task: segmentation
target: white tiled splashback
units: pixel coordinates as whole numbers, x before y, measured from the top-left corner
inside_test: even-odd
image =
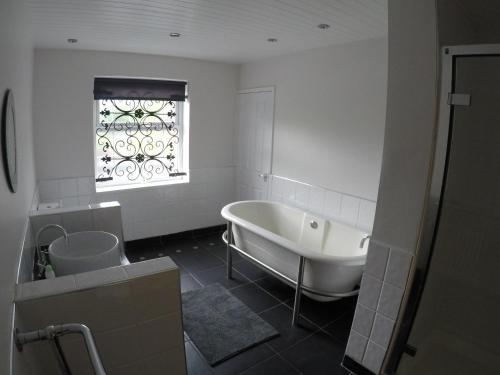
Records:
[[[411,253],[401,249],[388,246],[372,239],[369,247],[365,269],[362,280],[354,318],[346,350],[346,355],[373,372],[378,374],[381,370],[386,352],[392,336],[403,297],[413,257]]]
[[[35,330],[52,324],[83,323],[91,329],[104,366],[109,375],[139,374],[150,375],[186,373],[181,311],[179,270],[169,257],[84,273],[20,284],[16,288],[16,327],[23,331]],[[16,374],[37,375],[60,373],[50,346],[46,341],[27,345],[22,352],[14,351],[14,370]],[[93,374],[87,354],[80,336],[67,335],[60,340],[66,359],[73,374],[86,375]]]
[[[94,177],[83,177],[46,180],[39,181],[39,190],[40,202],[61,202],[63,207],[70,207],[110,201],[118,201],[122,208],[122,213],[124,237],[126,241],[169,234],[193,229],[217,225],[225,223],[220,214],[221,207],[235,200],[234,167],[222,167],[218,168],[210,168],[190,169],[190,183],[95,193]]]
[[[369,232],[372,230],[376,206],[376,202],[371,200],[304,183],[275,175],[269,175],[267,191],[263,188],[261,197],[266,197],[270,200],[285,203],[325,217],[334,220],[349,224]],[[258,191],[255,187],[261,179],[257,179],[246,184],[254,186],[254,191]],[[257,196],[252,199],[266,199]],[[246,185],[242,182],[239,186]]]

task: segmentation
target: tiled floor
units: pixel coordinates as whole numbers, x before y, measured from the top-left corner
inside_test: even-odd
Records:
[[[221,239],[221,231],[214,232],[214,228],[202,232],[192,232],[187,234],[129,242],[126,247],[127,255],[131,262],[163,256],[171,256],[181,269],[181,287],[183,292],[218,282],[279,331],[280,336],[244,352],[214,367],[208,365],[193,343],[186,337],[186,354],[189,375],[222,374],[270,374],[275,375],[292,374],[350,374],[340,366],[348,336],[356,300],[352,298],[326,303],[317,302],[306,297],[302,301],[300,328],[291,328],[293,289],[268,274],[239,256],[234,257],[233,280],[227,280],[225,262],[226,248]]]

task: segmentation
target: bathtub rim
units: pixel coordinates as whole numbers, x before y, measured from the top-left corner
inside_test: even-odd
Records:
[[[366,231],[360,229],[341,222],[329,219],[317,214],[278,202],[262,200],[244,200],[230,203],[224,206],[221,211],[221,214],[225,219],[243,227],[252,232],[293,252],[310,260],[324,262],[328,263],[356,265],[364,265],[366,260],[367,250],[364,255],[352,256],[343,256],[327,255],[322,253],[318,253],[302,248],[299,244],[289,240],[259,226],[237,216],[230,211],[232,207],[242,203],[263,203],[271,205],[287,207],[298,211],[310,214],[314,216],[352,228],[362,233],[369,235]]]

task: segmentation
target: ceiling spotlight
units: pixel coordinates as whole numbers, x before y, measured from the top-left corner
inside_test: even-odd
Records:
[[[317,26],[320,29],[325,30],[330,28],[330,25],[325,23],[322,23]]]
[[[67,41],[68,43],[73,44],[77,43],[78,41],[78,39],[72,38],[68,38]]]
[[[279,40],[276,38],[268,38],[267,41],[273,43],[277,42]]]
[[[181,36],[181,34],[177,32],[171,32],[169,35],[170,37],[177,38]]]

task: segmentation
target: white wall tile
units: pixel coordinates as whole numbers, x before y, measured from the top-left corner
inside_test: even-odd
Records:
[[[354,360],[360,363],[362,362],[363,356],[365,352],[368,340],[368,338],[359,334],[355,331],[351,331],[348,341],[345,354]]]
[[[182,188],[177,185],[167,185],[163,190],[163,196],[166,203],[172,203],[176,202],[179,197],[179,190]]]
[[[325,194],[324,211],[323,210],[324,215],[330,218],[335,217],[339,217],[340,215],[342,196],[341,194],[333,191],[329,191],[327,190]]]
[[[85,206],[90,204],[91,202],[91,196],[89,195],[80,195],[82,196],[78,196],[78,205],[81,206]]]
[[[77,180],[78,179],[72,178],[67,178],[59,180],[59,185],[60,193],[62,198],[69,197],[75,197],[78,195]]]
[[[362,305],[357,304],[353,321],[351,329],[352,329],[361,334],[369,338],[371,331],[372,327],[375,316],[375,311],[368,308]]]
[[[39,186],[40,202],[47,202],[58,201],[61,197],[58,180],[41,180],[39,182]]]
[[[309,207],[311,211],[319,214],[322,215],[324,214],[325,206],[325,189],[324,189],[317,187],[311,187],[310,190],[309,203]]]
[[[130,375],[145,374],[144,370],[146,366],[146,364],[149,359],[145,359],[145,360],[140,361],[129,364],[122,365],[115,367],[107,369],[106,370],[108,375]]]
[[[92,329],[105,369],[124,368],[139,361],[143,363],[142,369],[148,374],[157,374],[144,367],[154,357],[165,357],[166,361],[161,367],[163,372],[172,362],[172,368],[179,374],[183,374],[184,358],[184,351],[181,319],[179,274],[176,269],[164,270],[154,274],[147,273],[129,279],[123,270],[130,266],[124,266],[82,274],[77,277],[70,276],[74,281],[70,294],[53,283],[59,284],[69,277],[64,277],[20,285],[31,298],[33,294],[32,289],[39,295],[45,295],[39,290],[56,289],[56,294],[39,298],[24,300],[16,300],[18,317],[18,322],[22,322],[22,330],[30,330],[56,323],[82,322]],[[86,374],[88,358],[79,336],[65,336],[63,343],[65,353],[75,374]],[[54,359],[49,350],[37,352],[39,348],[34,343],[29,349],[36,349],[37,366],[41,369],[41,373],[56,373],[55,366],[49,366]],[[110,371],[115,374],[125,374],[128,372]],[[53,284],[49,287],[40,288],[48,283]],[[51,348],[43,343],[42,348]],[[155,358],[154,363],[160,363]],[[101,285],[94,285],[100,281]],[[22,354],[27,355],[28,350]]]
[[[374,222],[376,206],[375,202],[364,200],[360,200],[359,212],[357,226],[371,231]]]
[[[74,196],[75,197],[65,197],[61,199],[61,206],[66,208],[67,207],[76,207],[80,204],[79,203],[78,197]]]
[[[403,289],[392,285],[387,283],[383,283],[380,299],[378,307],[378,311],[387,316],[395,320],[397,317],[399,309],[402,299],[404,291]]]
[[[184,339],[182,327],[182,317],[180,311],[167,315],[166,315],[147,321],[142,322],[138,324],[138,335],[136,339],[144,351],[151,355],[164,353],[167,350],[180,344]]]
[[[184,355],[185,355],[183,347],[174,347],[164,351],[166,352],[150,358],[145,362],[145,368],[148,375],[160,375],[171,374],[186,375],[186,365],[184,359]]]
[[[411,255],[405,252],[397,250],[391,249],[389,257],[388,264],[385,276],[385,281],[390,283],[401,288],[404,288],[406,284],[412,259]]]
[[[395,322],[395,321],[377,313],[375,319],[371,333],[370,340],[384,348],[387,348],[391,337]]]
[[[385,273],[389,252],[388,248],[377,243],[370,239],[370,242],[366,260],[365,271],[366,273],[379,279],[383,280]]]
[[[77,188],[78,194],[79,196],[84,195],[89,195],[95,191],[94,186],[93,179],[90,177],[81,177],[77,179]]]
[[[311,190],[309,186],[305,184],[297,183],[295,186],[295,201],[298,206],[307,209],[309,205],[310,197],[310,190]]]
[[[83,231],[90,231],[94,229],[93,224],[91,210],[85,210],[70,212],[61,213],[62,225],[68,233]]]
[[[134,278],[156,273],[174,270],[177,270],[178,268],[174,261],[169,257],[163,257],[161,258],[148,260],[140,262],[133,263],[125,267],[125,271],[130,278]]]
[[[352,225],[356,225],[358,219],[360,203],[360,199],[351,196],[343,195],[341,200],[340,219],[343,221]]]
[[[215,172],[211,169],[191,169],[190,172],[190,183],[198,184],[199,183],[205,183],[207,180],[207,176],[208,174],[212,174]]]
[[[362,363],[366,368],[377,374],[378,374],[381,368],[384,359],[385,353],[385,349],[374,343],[369,340],[366,350]]]
[[[273,176],[272,181],[272,193],[276,195],[283,196],[285,195],[285,180],[276,176]]]
[[[359,291],[358,303],[359,303],[371,309],[376,310],[378,305],[378,302],[382,286],[382,281],[379,280],[366,274],[364,274],[362,278],[360,292]]]
[[[94,335],[104,367],[115,367],[124,364],[124,361],[131,362],[136,361],[141,359],[143,354],[140,342],[137,338],[140,330],[137,326],[133,325],[132,326],[120,328],[115,330],[98,333]]]
[[[86,353],[86,348],[82,337],[75,335],[69,335],[61,338],[61,345],[64,351],[64,355],[73,374],[78,375],[93,375],[94,373],[90,360],[89,360],[88,356],[83,356],[81,352]]]
[[[296,193],[296,183],[292,181],[288,180],[283,180],[283,195],[284,199],[290,202],[291,202],[295,201]]]
[[[72,291],[76,289],[76,283],[75,279],[73,275],[67,275],[69,276],[58,277],[51,279],[47,279],[34,281],[20,284],[21,289],[20,291],[20,295],[16,296],[16,300],[24,300],[43,297],[67,292]]]
[[[89,272],[85,272],[74,275],[77,287],[83,289],[94,287],[99,287],[97,286],[123,281],[127,279],[127,274],[122,266],[112,267]]]

